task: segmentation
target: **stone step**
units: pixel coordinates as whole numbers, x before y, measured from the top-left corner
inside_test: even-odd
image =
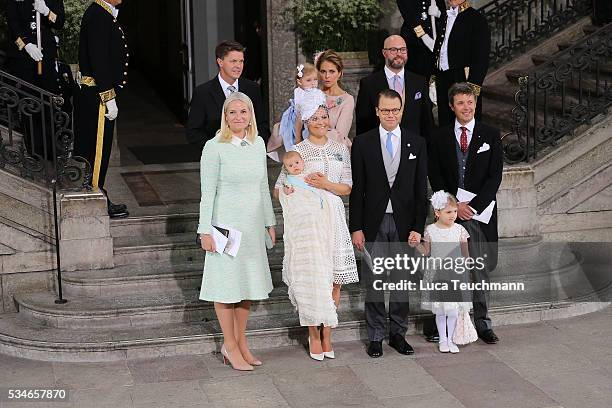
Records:
[[[188,232],[190,233],[161,235],[141,236],[129,236],[114,238],[114,261],[116,266],[126,265],[160,263],[165,264],[173,264],[198,263],[202,265],[204,261],[204,251],[196,243],[196,233]],[[277,242],[274,248],[268,251],[268,255],[269,261],[272,266],[282,263],[282,233],[277,232]]]
[[[115,275],[90,277],[83,274],[80,281],[90,287],[90,293],[95,289],[100,290],[99,294],[91,296],[74,295],[72,290],[64,290],[69,301],[66,305],[55,305],[55,294],[45,292],[19,295],[15,297],[20,313],[27,319],[39,321],[46,326],[74,328],[149,325],[158,322],[170,323],[215,318],[210,304],[198,300],[201,272],[184,282],[172,282],[174,275],[165,278],[170,283],[160,284],[160,273],[146,273],[139,271],[142,275],[123,285],[128,279],[126,268],[117,268]],[[519,301],[523,303],[548,296],[550,289],[550,275],[554,270],[560,285],[577,289],[582,286],[579,257],[562,245],[545,243],[535,237],[530,239],[519,238],[505,239],[500,242],[500,253],[498,267],[491,277],[491,282],[528,282],[532,287],[524,293],[516,294],[507,299],[501,294],[497,296],[498,301],[507,303]],[[292,309],[286,295],[286,287],[280,281],[280,269],[273,272],[278,280],[270,299],[260,302],[262,314],[284,313]],[[363,307],[360,283],[344,286],[341,311],[348,301],[349,308]],[[67,279],[74,281],[74,274],[69,273]],[[73,281],[63,286],[74,286]],[[120,290],[113,294],[114,286]],[[586,287],[587,292],[592,288]]]
[[[159,356],[188,355],[217,352],[223,339],[216,321],[180,323],[122,329],[72,330],[42,326],[36,323],[20,319],[16,313],[0,317],[0,353],[17,357],[48,361],[92,362],[144,358]],[[490,308],[490,315],[497,327],[513,324],[522,324],[581,315],[609,307],[610,302],[594,301],[592,296],[568,302],[546,302]],[[286,315],[264,316],[254,316],[248,320],[247,334],[250,347],[255,350],[265,348],[306,344],[307,328],[299,326],[299,321],[295,312]],[[333,330],[334,342],[367,340],[363,311],[351,310],[339,313],[339,325]],[[430,314],[412,312],[408,317],[408,335],[420,335],[424,318],[430,318]]]
[[[169,214],[149,216],[140,216],[111,220],[110,224],[111,234],[114,238],[137,236],[161,235],[191,233],[195,235],[197,230],[199,215],[198,213],[184,213],[182,214]],[[278,227],[282,234],[282,210],[279,205],[275,205],[274,210],[276,217]],[[272,204],[278,204],[274,199]]]
[[[116,266],[115,268],[103,270],[92,270],[62,273],[63,291],[67,297],[104,297],[134,294],[144,294],[154,292],[167,291],[194,290],[200,288],[203,274],[203,262],[190,262],[182,264],[148,263]],[[282,283],[282,263],[270,265],[273,284]]]
[[[216,319],[213,303],[199,300],[199,290],[153,292],[144,294],[121,295],[102,297],[73,297],[65,304],[59,306],[54,303],[56,296],[50,292],[20,294],[15,296],[21,319],[38,323],[43,326],[70,329],[130,328],[187,322],[211,321]],[[254,302],[250,316],[271,316],[291,313],[294,309],[287,295],[287,286],[275,287],[267,300]],[[363,309],[364,296],[359,284],[348,285],[343,288],[339,310]]]
[[[482,117],[484,122],[501,130],[502,135],[513,128],[513,121],[512,110],[514,105],[509,103],[487,98],[486,96],[483,96],[484,99]]]
[[[597,26],[590,24],[583,26],[582,29],[585,34],[586,35],[590,35],[602,28]]]
[[[604,63],[599,65],[599,69],[601,78],[602,79],[608,78],[612,76],[612,63]],[[535,66],[541,65],[550,61],[551,59],[549,56],[537,54],[533,54],[531,58]]]

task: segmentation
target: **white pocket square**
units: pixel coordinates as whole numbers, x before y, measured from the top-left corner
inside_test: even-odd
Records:
[[[416,159],[417,156],[411,153],[409,154],[409,158],[407,159],[411,160]]]
[[[490,150],[490,145],[486,143],[484,143],[477,151],[477,153],[481,153]]]
[[[415,100],[417,100],[421,98],[422,96],[421,92],[420,91],[416,93],[414,99]]]

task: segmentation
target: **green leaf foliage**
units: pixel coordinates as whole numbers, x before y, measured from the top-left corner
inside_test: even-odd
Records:
[[[382,7],[379,0],[293,0],[289,2],[285,13],[287,17],[293,17],[294,29],[299,37],[301,46],[306,56],[311,57],[317,50],[332,49],[339,52],[362,51],[367,49],[367,38],[369,33],[378,29],[378,21],[382,12]]]

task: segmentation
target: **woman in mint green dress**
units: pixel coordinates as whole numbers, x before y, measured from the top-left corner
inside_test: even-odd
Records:
[[[250,353],[245,334],[247,321],[252,300],[266,299],[273,288],[266,250],[266,235],[275,240],[275,218],[268,186],[266,149],[263,139],[258,136],[253,106],[248,96],[236,91],[225,100],[220,128],[215,137],[205,144],[201,158],[201,199],[198,232],[201,238],[202,246],[206,253],[200,299],[213,302],[224,337],[224,343],[221,349],[225,363],[228,359],[234,369],[251,370],[262,363]],[[242,232],[240,246],[235,256],[224,253],[218,253],[211,235],[213,224],[225,226]]]

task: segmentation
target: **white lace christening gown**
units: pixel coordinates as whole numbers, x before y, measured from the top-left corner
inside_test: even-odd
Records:
[[[294,150],[301,155],[305,163],[305,174],[320,172],[326,174],[330,182],[346,184],[352,186],[350,155],[348,148],[342,144],[329,139],[326,144],[320,146],[313,143],[307,139],[294,146]],[[345,207],[341,197],[331,194],[326,194],[325,196],[334,214],[333,253],[333,276],[335,284],[347,284],[359,281],[352,242],[346,221]],[[286,174],[283,169],[276,183],[275,188],[282,189]]]

